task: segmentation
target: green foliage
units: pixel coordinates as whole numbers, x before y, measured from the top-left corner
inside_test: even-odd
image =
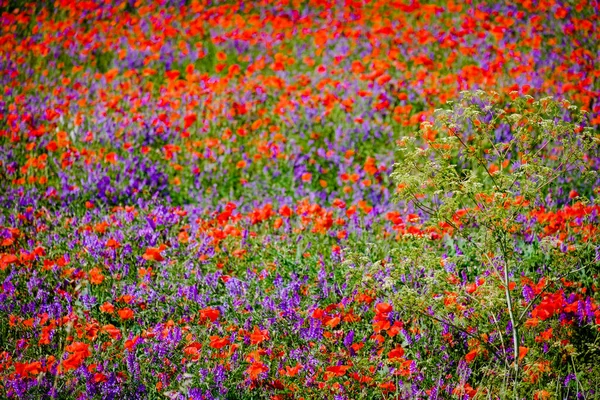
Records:
[[[96,67],[99,73],[105,73],[111,68],[114,58],[114,54],[111,52],[96,51],[95,53]]]
[[[204,41],[205,41],[205,48],[206,54],[201,58],[196,61],[195,65],[198,70],[203,73],[214,73],[214,68],[216,64],[216,56],[217,50],[211,38],[207,37]]]
[[[402,243],[396,251],[394,273],[400,288],[394,296],[397,306],[429,324],[452,327],[453,331],[468,336],[469,349],[477,357],[475,362],[484,363],[477,378],[483,388],[497,388],[487,392],[502,396],[532,394],[535,387],[524,371],[531,371],[523,352],[537,346],[533,333],[523,328],[526,317],[547,288],[560,289],[562,278],[599,267],[593,258],[594,244],[581,240],[567,252],[560,250],[560,240],[550,237],[533,240],[537,233],[523,229],[523,222],[543,206],[554,182],[575,175],[581,180],[589,180],[597,174],[586,165],[587,154],[598,149],[598,140],[585,124],[585,113],[566,102],[546,98],[536,101],[527,95],[507,102],[497,94],[480,92],[465,92],[459,101],[436,113],[436,123],[423,122],[421,132],[426,141],[422,145],[417,138],[403,138],[392,177],[398,186],[398,198],[420,210],[428,218],[426,225],[433,233],[443,227],[454,232],[455,240],[447,242],[446,255],[441,258],[434,242],[427,237],[411,238],[410,244]],[[523,280],[536,275],[532,272],[541,268],[551,277],[535,299],[525,297],[513,289]],[[555,356],[563,362],[565,353],[575,360],[575,349],[561,349]],[[499,340],[491,342],[492,335],[500,335]],[[459,276],[466,277],[461,286]],[[498,130],[504,132],[499,140]]]

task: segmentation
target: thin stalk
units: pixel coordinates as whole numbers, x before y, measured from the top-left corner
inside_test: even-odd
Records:
[[[508,257],[506,249],[505,236],[502,236],[500,242],[502,252],[504,261],[504,291],[511,327],[514,350],[514,365],[515,375],[514,380],[516,385],[519,374],[519,333],[518,326],[515,319],[513,311],[513,303],[509,286],[509,268]],[[516,391],[515,392],[515,398],[518,398]]]

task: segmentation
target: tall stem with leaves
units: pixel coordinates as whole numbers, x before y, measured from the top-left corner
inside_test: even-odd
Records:
[[[512,352],[505,352],[503,365],[511,366],[510,374],[515,388],[520,376],[520,321],[516,317],[523,302],[516,301],[511,291],[515,284],[514,277],[518,272],[518,254],[510,247],[513,236],[512,229],[519,217],[545,205],[546,199],[557,179],[567,181],[575,177],[580,181],[590,179],[595,172],[588,169],[587,156],[598,149],[598,139],[586,124],[585,113],[567,102],[546,98],[536,101],[529,96],[520,96],[513,92],[510,99],[493,92],[464,92],[458,102],[449,104],[449,109],[437,110],[435,124],[426,122],[421,125],[421,136],[402,138],[398,161],[395,165],[392,176],[397,186],[398,199],[412,205],[424,215],[431,230],[450,230],[478,255],[481,264],[492,268],[496,277],[510,328]],[[421,306],[433,307],[426,301],[420,301]],[[559,275],[569,271],[552,271]],[[482,310],[485,316],[492,310]]]

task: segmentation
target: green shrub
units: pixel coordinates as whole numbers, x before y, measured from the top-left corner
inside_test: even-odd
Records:
[[[573,242],[531,228],[528,222],[538,213],[551,207],[549,200],[557,200],[557,186],[569,186],[573,178],[589,184],[597,173],[587,165],[588,154],[598,151],[598,138],[586,124],[585,112],[565,102],[547,98],[536,101],[529,96],[506,99],[498,93],[464,92],[462,98],[447,109],[437,111],[435,124],[424,122],[421,127],[421,138],[403,138],[392,176],[397,185],[398,199],[421,211],[426,231],[432,232],[431,237],[414,237],[402,242],[395,251],[393,278],[389,285],[399,288],[393,296],[396,308],[419,324],[436,330],[451,343],[457,335],[465,339],[467,346],[462,351],[466,360],[477,365],[474,381],[484,396],[534,395],[547,386],[557,387],[557,374],[543,374],[546,362],[557,365],[556,370],[570,370],[578,377],[578,356],[582,354],[571,341],[554,341],[549,351],[539,337],[539,333],[552,327],[555,338],[583,335],[588,340],[598,339],[598,331],[580,318],[578,335],[552,317],[564,313],[567,319],[573,317],[558,305],[568,278],[574,274],[587,275],[597,272],[598,264],[594,257],[597,239],[589,237]],[[548,299],[556,299],[556,309],[548,308],[550,315],[542,314]],[[444,235],[447,239],[441,247],[433,238]],[[584,390],[584,384],[576,379],[576,391]],[[578,208],[585,207],[584,199],[579,198]],[[536,368],[543,370],[539,374],[532,372]],[[571,191],[570,198],[578,197]]]

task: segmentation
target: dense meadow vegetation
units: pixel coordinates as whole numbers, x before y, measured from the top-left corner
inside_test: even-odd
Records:
[[[0,0],[0,398],[19,399],[574,399],[600,398],[600,180],[596,172],[600,167],[600,5],[596,0],[444,1],[397,0],[155,1],[136,0],[31,2]]]

